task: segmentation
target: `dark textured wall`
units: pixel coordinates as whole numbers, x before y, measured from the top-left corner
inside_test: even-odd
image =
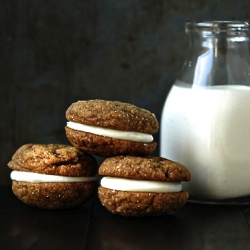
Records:
[[[0,184],[10,184],[9,175],[10,171],[7,167],[7,163],[17,148],[26,143],[68,143],[64,133],[65,120],[65,111],[71,103],[78,100],[98,98],[128,102],[153,111],[160,121],[161,111],[165,98],[183,63],[187,47],[187,38],[184,32],[184,23],[189,19],[232,20],[238,19],[245,20],[250,19],[249,0],[232,1],[228,0],[219,2],[214,0],[209,1],[197,0],[191,1],[175,0],[171,1],[157,0],[48,0],[43,1],[33,0],[27,1],[1,0],[0,5],[0,70],[1,88],[0,109],[1,114],[0,127],[0,139],[1,143],[0,158]],[[159,142],[159,133],[154,138]],[[160,153],[158,148],[155,154]]]

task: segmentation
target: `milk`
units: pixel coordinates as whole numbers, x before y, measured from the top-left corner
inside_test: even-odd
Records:
[[[197,197],[213,199],[224,199],[245,196],[250,194],[250,87],[243,86],[229,85],[200,88],[199,87],[193,88],[179,87],[174,85],[171,90],[163,109],[161,124],[161,131],[160,154],[164,157],[183,164],[191,170],[192,180],[187,183],[183,183],[183,189],[188,191],[192,195]]]

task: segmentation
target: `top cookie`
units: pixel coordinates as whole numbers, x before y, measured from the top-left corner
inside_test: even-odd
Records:
[[[191,175],[189,171],[186,167],[179,163],[171,161],[167,159],[160,157],[149,157],[127,156],[117,156],[108,158],[102,163],[99,169],[99,174],[104,176],[117,177],[128,178],[132,179],[149,180],[160,181],[173,182],[188,181],[191,179]]]
[[[123,103],[118,101],[94,100],[89,100],[87,101],[79,101],[74,103],[67,109],[66,114],[66,118],[70,121],[84,124],[89,125],[125,131],[132,131],[144,133],[153,134],[158,131],[158,122],[154,114],[146,110],[127,103]]]
[[[25,144],[16,151],[11,160],[8,164],[9,168],[19,171],[33,172],[43,174],[57,175],[68,176],[86,176],[86,177],[95,175],[97,170],[97,162],[95,158],[91,155],[82,151],[71,146],[59,144],[50,144],[46,145],[42,144]]]

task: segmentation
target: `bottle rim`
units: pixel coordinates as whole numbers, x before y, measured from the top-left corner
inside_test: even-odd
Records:
[[[202,33],[206,32],[208,34],[213,34],[213,35],[225,33],[231,34],[230,33],[241,35],[240,34],[244,33],[248,33],[250,30],[250,21],[203,21],[199,22],[193,21],[187,21],[185,25],[185,29],[187,34]]]

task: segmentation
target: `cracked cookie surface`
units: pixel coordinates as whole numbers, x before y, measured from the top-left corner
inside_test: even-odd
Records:
[[[76,148],[72,146],[60,144],[25,144],[16,151],[11,160],[8,164],[9,168],[19,171],[28,171],[37,173],[46,174],[68,176],[92,176],[96,174],[97,170],[97,163],[95,158],[91,155]]]

